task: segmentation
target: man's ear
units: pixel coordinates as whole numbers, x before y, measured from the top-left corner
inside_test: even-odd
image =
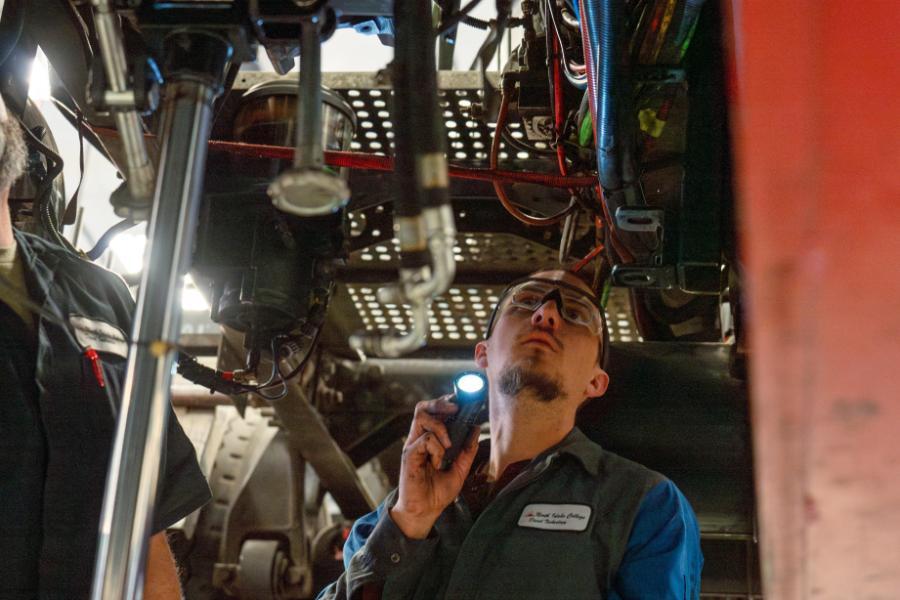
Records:
[[[609,382],[609,375],[598,365],[594,365],[592,376],[585,390],[585,396],[588,398],[592,398],[601,396],[606,392]]]
[[[474,355],[474,363],[481,369],[486,369],[488,365],[487,352],[488,343],[486,340],[478,342],[475,346]]]

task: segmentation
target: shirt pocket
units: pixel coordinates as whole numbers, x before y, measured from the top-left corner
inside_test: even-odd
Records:
[[[104,429],[108,427],[113,428],[119,411],[126,367],[126,360],[118,355],[105,352],[97,352],[94,358],[88,352],[83,352],[81,358],[81,378],[82,404],[89,417],[90,426],[98,426]]]

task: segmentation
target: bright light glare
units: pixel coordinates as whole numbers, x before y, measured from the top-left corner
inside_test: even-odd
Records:
[[[182,294],[182,307],[185,312],[209,312],[210,306],[194,283],[190,275],[186,275],[184,281],[184,286]]]
[[[458,390],[468,393],[476,393],[480,391],[484,388],[485,384],[483,377],[473,373],[468,373],[458,378],[456,383]]]
[[[38,47],[31,69],[28,95],[33,100],[38,101],[50,99],[51,95],[49,72],[49,63],[42,50]]]
[[[126,271],[131,274],[135,274],[141,271],[143,266],[143,257],[147,240],[145,234],[139,233],[124,232],[117,235],[111,240],[109,245],[110,249],[118,260],[122,263]]]

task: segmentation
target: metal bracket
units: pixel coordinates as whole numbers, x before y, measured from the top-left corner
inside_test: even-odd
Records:
[[[616,209],[615,214],[616,228],[622,231],[659,233],[664,228],[665,216],[665,212],[663,209],[642,207],[638,208],[634,207],[623,207],[621,206]],[[661,239],[662,235],[657,236]]]
[[[614,265],[612,272],[613,285],[625,287],[652,289],[671,289],[677,286],[677,278],[675,268],[671,266],[648,267],[619,265]]]

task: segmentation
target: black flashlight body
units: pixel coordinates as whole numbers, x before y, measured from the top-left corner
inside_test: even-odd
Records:
[[[479,417],[485,406],[488,395],[487,381],[479,374],[475,374],[484,381],[484,385],[477,392],[467,392],[458,388],[457,383],[461,376],[454,379],[454,393],[451,399],[459,408],[457,412],[445,421],[451,443],[450,447],[446,449],[441,466],[442,471],[449,469],[462,450],[473,429],[480,426]]]

